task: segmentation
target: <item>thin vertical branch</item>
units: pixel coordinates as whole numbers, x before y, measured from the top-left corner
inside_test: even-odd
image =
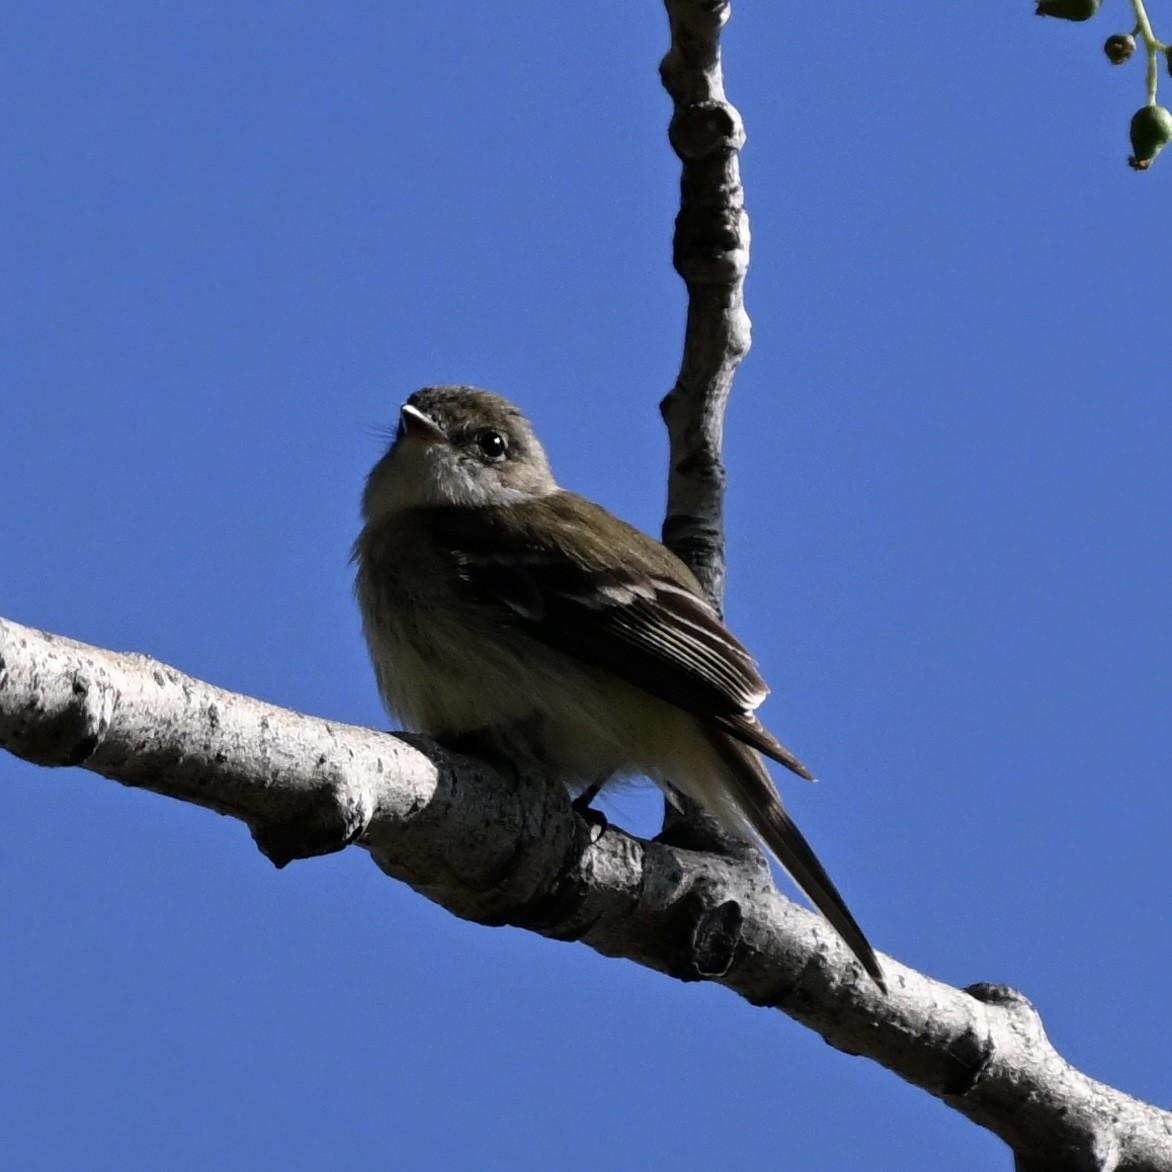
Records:
[[[725,478],[722,449],[724,415],[736,369],[750,345],[750,324],[742,297],[749,258],[749,229],[737,158],[745,137],[740,115],[724,96],[719,34],[731,11],[727,0],[665,0],[672,43],[660,66],[661,81],[674,102],[668,137],[681,162],[680,201],[673,241],[673,264],[689,291],[681,367],[675,384],[659,406],[669,433],[670,455],[667,510],[662,530],[663,542],[693,570],[712,605],[722,611],[725,577],[723,506]],[[666,804],[662,840],[691,848],[753,854],[754,850],[729,837],[703,809],[682,794],[676,804]]]
[[[724,96],[718,36],[730,13],[724,0],[665,0],[671,35],[671,46],[660,67],[661,79],[674,104],[668,137],[682,164],[680,209],[675,224],[673,263],[688,289],[688,307],[682,361],[677,381],[660,406],[671,439],[667,511],[662,540],[695,571],[712,603],[720,608],[725,578],[723,511],[725,472],[722,457],[723,418],[735,371],[750,345],[750,322],[744,308],[743,288],[748,266],[750,238],[737,157],[745,137],[740,115]]]

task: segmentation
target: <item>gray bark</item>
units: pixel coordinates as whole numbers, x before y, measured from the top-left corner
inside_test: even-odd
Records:
[[[716,981],[753,1004],[786,1012],[841,1050],[873,1059],[1007,1140],[1024,1168],[1172,1170],[1172,1116],[1082,1075],[1053,1049],[1032,1006],[1016,992],[994,984],[956,990],[883,957],[891,992],[880,994],[822,919],[783,898],[757,860],[689,851],[601,827],[576,815],[563,788],[534,776],[502,777],[479,762],[446,753],[423,739],[328,722],[224,691],[147,657],[99,649],[0,619],[0,746],[37,765],[82,767],[116,781],[198,804],[246,822],[261,850],[277,864],[354,845],[368,851],[380,868],[461,917],[490,925],[513,925],[634,961],[684,981]]]

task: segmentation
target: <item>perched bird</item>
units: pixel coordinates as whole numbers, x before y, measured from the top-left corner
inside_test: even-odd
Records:
[[[453,745],[561,779],[573,788],[592,790],[611,777],[643,775],[690,796],[735,835],[764,844],[837,931],[876,983],[885,984],[876,956],[817,858],[782,806],[760,753],[806,778],[812,775],[753,715],[768,690],[748,652],[722,624],[689,569],[665,547],[588,500],[559,488],[530,423],[512,403],[488,391],[461,386],[424,388],[403,404],[396,438],[368,476],[363,499],[364,526],[354,546],[357,597],[379,687],[386,705],[409,728]]]

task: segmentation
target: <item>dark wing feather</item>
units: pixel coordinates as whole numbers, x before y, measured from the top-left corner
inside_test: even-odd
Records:
[[[749,825],[846,942],[879,987],[886,988],[879,961],[820,862],[781,805],[757,749],[807,778],[810,774],[752,715],[768,691],[751,657],[700,596],[698,584],[683,564],[656,542],[626,527],[626,539],[639,545],[639,571],[630,570],[630,557],[620,561],[597,536],[616,522],[591,503],[564,493],[542,500],[543,509],[555,508],[560,525],[576,527],[573,541],[553,546],[542,528],[528,523],[525,505],[472,521],[460,510],[435,510],[430,538],[447,551],[462,595],[476,604],[496,607],[515,629],[624,680],[707,721],[713,746],[727,760],[733,802]]]
[[[714,725],[738,740],[771,758],[807,780],[815,780],[814,776],[802,762],[772,735],[751,712],[729,716],[714,717]]]
[[[751,656],[700,596],[698,586],[685,566],[658,543],[625,525],[626,539],[639,543],[642,572],[631,570],[597,539],[599,506],[564,492],[555,502],[543,497],[545,508],[560,508],[559,523],[574,527],[573,558],[544,539],[545,529],[528,524],[525,505],[503,511],[486,526],[483,514],[474,525],[465,523],[458,510],[434,510],[433,536],[447,547],[462,591],[471,601],[503,608],[513,625],[532,637],[614,675],[701,718],[807,778],[813,776],[751,714],[769,692]]]
[[[534,565],[530,573],[545,601],[545,614],[539,626],[540,637],[551,644],[610,671],[658,697],[703,717],[733,716],[753,710],[769,692],[748,652],[728,633],[705,603],[669,582],[654,576],[636,577],[623,570]]]

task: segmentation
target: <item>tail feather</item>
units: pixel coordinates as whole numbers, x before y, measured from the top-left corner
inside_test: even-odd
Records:
[[[764,764],[753,750],[725,735],[714,733],[712,738],[718,750],[729,766],[737,785],[733,798],[738,812],[752,830],[836,931],[881,990],[887,992],[885,977],[874,951],[811,847],[782,806]]]

